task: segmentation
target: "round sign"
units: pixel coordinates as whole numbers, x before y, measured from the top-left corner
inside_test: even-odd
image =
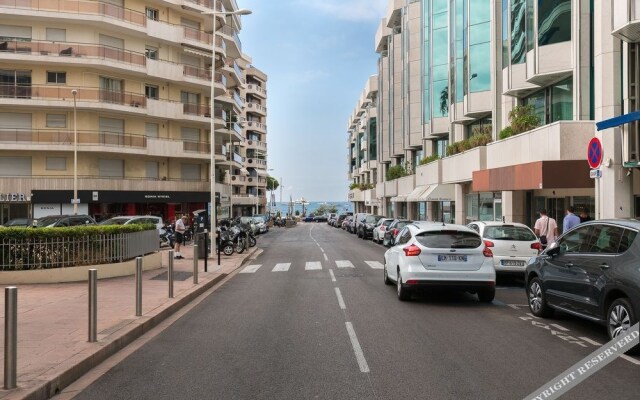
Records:
[[[592,169],[596,169],[601,165],[602,161],[603,152],[602,148],[602,144],[598,138],[594,137],[590,141],[588,145],[587,158],[589,165]]]

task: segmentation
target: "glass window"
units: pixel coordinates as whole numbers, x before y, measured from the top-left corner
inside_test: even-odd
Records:
[[[470,46],[469,53],[470,51],[470,69],[469,88],[470,92],[476,92],[489,90],[491,84],[490,65],[491,59],[490,42],[486,42],[486,43]]]
[[[519,64],[525,62],[526,48],[526,40],[525,17],[526,7],[525,0],[512,0],[511,5],[511,64]]]
[[[502,0],[502,68],[506,68],[509,64],[509,0]]]
[[[479,205],[478,209],[479,213],[479,221],[494,221],[494,197],[493,193],[489,192],[481,192],[479,195]]]
[[[487,226],[484,231],[483,237],[487,239],[496,240],[525,241],[535,241],[536,237],[534,233],[529,229],[524,227],[518,226]]]
[[[587,226],[583,227],[578,227],[562,237],[558,242],[561,252],[566,253],[578,253],[585,252],[588,248],[588,243],[591,233],[591,226]]]
[[[64,114],[47,114],[46,117],[46,126],[52,128],[66,128],[66,115]]]
[[[618,253],[618,249],[624,232],[624,228],[607,225],[598,225],[593,228],[591,235],[587,252],[592,253],[600,253],[613,254]]]
[[[637,232],[631,230],[625,229],[624,233],[622,236],[619,249],[619,253],[622,253],[628,250],[637,235]]]
[[[471,232],[452,230],[445,230],[441,231],[430,231],[418,233],[416,236],[416,240],[425,247],[434,248],[458,249],[465,248],[477,248],[483,243],[479,235]]]
[[[158,99],[159,97],[159,90],[158,86],[154,85],[145,85],[145,95],[147,98],[154,99]]]
[[[50,84],[65,84],[66,82],[66,72],[47,72],[47,83]]]
[[[158,48],[150,46],[145,46],[145,54],[146,58],[154,60],[158,60]]]
[[[572,87],[573,79],[569,78],[551,87],[551,99],[550,122],[553,122],[563,120],[573,120],[573,94]]]
[[[159,11],[156,9],[151,8],[147,7],[146,10],[146,14],[147,18],[153,20],[157,21],[159,17]]]
[[[400,233],[396,242],[397,245],[406,244],[411,238],[411,233],[409,229],[408,228],[404,228]]]
[[[571,14],[571,0],[538,0],[538,43],[540,46],[562,42],[571,40],[571,31],[572,27]]]
[[[535,40],[534,29],[534,0],[526,0],[526,31],[527,47],[527,51],[530,51],[534,49]]]
[[[527,105],[532,105],[534,109],[534,114],[539,117],[541,126],[547,124],[546,111],[546,98],[545,91],[541,90],[533,94],[524,100]]]

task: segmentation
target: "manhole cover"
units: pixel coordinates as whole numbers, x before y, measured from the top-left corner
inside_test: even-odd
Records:
[[[192,277],[193,273],[189,272],[179,271],[174,271],[173,274],[174,281],[184,281]],[[162,280],[166,281],[168,278],[168,272],[164,272],[150,279],[155,280]]]

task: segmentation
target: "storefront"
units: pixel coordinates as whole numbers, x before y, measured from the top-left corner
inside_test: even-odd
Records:
[[[19,218],[29,218],[30,199],[27,193],[0,193],[0,225],[1,225],[12,219]]]

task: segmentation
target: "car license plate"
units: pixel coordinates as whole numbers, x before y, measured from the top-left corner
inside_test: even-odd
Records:
[[[467,262],[467,256],[465,255],[438,255],[438,261],[445,262]]]
[[[502,260],[501,263],[504,266],[524,266],[525,264],[525,262],[520,260]]]

